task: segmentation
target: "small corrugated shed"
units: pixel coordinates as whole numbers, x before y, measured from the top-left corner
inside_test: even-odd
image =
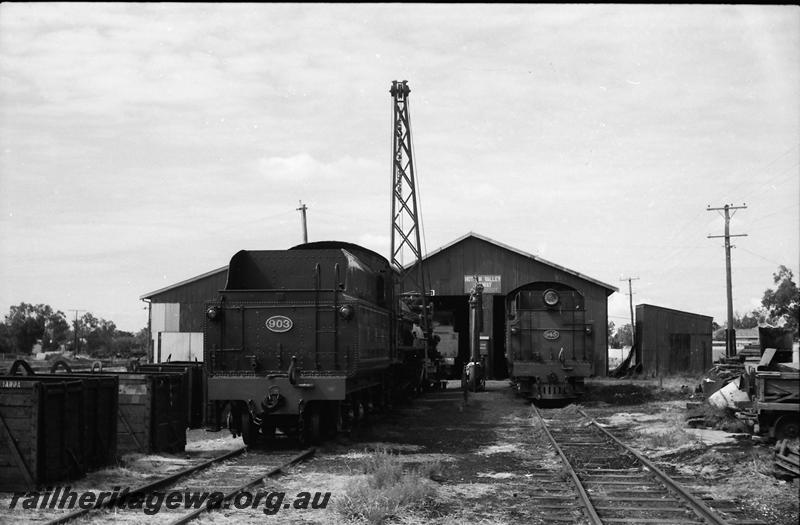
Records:
[[[649,376],[660,376],[672,374],[695,373],[702,373],[712,366],[712,317],[648,304],[638,304],[636,308],[636,339],[640,347],[643,373]]]
[[[225,287],[228,266],[214,270],[149,293],[139,298],[148,303],[150,308],[149,317],[149,325],[151,336],[150,358],[151,362],[162,362],[169,358],[173,361],[203,361],[203,329],[205,302],[216,297],[219,290]]]

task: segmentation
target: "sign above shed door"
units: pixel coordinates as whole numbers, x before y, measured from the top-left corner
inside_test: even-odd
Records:
[[[470,293],[475,284],[475,279],[477,276],[478,282],[484,286],[483,294],[498,294],[502,293],[501,279],[501,275],[477,275],[464,275],[464,293]]]

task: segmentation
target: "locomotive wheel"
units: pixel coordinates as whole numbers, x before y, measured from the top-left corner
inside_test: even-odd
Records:
[[[265,419],[262,424],[261,431],[261,438],[265,446],[269,448],[273,446],[275,441],[276,427],[275,423],[268,421]]]
[[[322,437],[322,429],[321,416],[319,408],[315,407],[308,416],[309,420],[307,424],[307,427],[309,435],[309,441],[313,444],[320,444]]]
[[[794,418],[790,416],[784,416],[779,418],[775,425],[775,432],[774,430],[775,439],[779,441],[785,439],[794,439],[800,437],[800,423],[797,418]]]
[[[309,405],[304,414],[304,423],[300,438],[304,445],[307,444],[317,444],[321,443],[322,433],[321,413],[318,406],[313,405]]]
[[[361,425],[366,421],[367,415],[366,407],[364,403],[361,399],[356,399],[354,402],[354,415],[356,424]]]
[[[251,422],[249,412],[244,412],[241,416],[241,434],[245,445],[249,447],[253,447],[257,446],[259,439],[259,429],[255,424]]]
[[[341,425],[340,418],[340,410],[338,402],[331,402],[323,405],[323,409],[321,412],[322,434],[324,438],[331,438],[335,437]]]

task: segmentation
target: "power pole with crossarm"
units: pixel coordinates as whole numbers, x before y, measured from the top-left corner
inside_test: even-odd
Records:
[[[730,242],[730,237],[740,237],[747,236],[747,234],[742,234],[730,235],[730,218],[732,217],[731,210],[735,211],[739,209],[746,209],[746,205],[736,206],[726,204],[722,207],[713,208],[708,205],[707,211],[724,211],[725,224],[724,235],[708,236],[708,238],[725,238],[726,268],[727,309],[726,346],[726,357],[733,357],[736,352],[736,346],[735,331],[733,325],[733,312],[732,289]]]

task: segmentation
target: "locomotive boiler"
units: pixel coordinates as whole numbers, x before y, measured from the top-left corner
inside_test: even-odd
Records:
[[[246,444],[272,440],[278,430],[303,442],[315,442],[325,435],[358,423],[369,408],[388,404],[407,378],[420,371],[398,354],[393,270],[385,258],[370,250],[350,243],[334,242],[316,242],[297,246],[289,250],[239,251],[231,259],[225,288],[214,301],[206,303],[204,355],[207,368],[207,400],[208,420],[228,427],[235,435],[241,434]]]
[[[511,381],[518,393],[534,400],[559,402],[569,401],[582,395],[584,391],[584,378],[591,374],[592,366],[591,324],[586,321],[584,296],[580,291],[566,284],[553,282],[534,282],[522,286],[509,293],[506,298],[506,341],[508,368]]]

